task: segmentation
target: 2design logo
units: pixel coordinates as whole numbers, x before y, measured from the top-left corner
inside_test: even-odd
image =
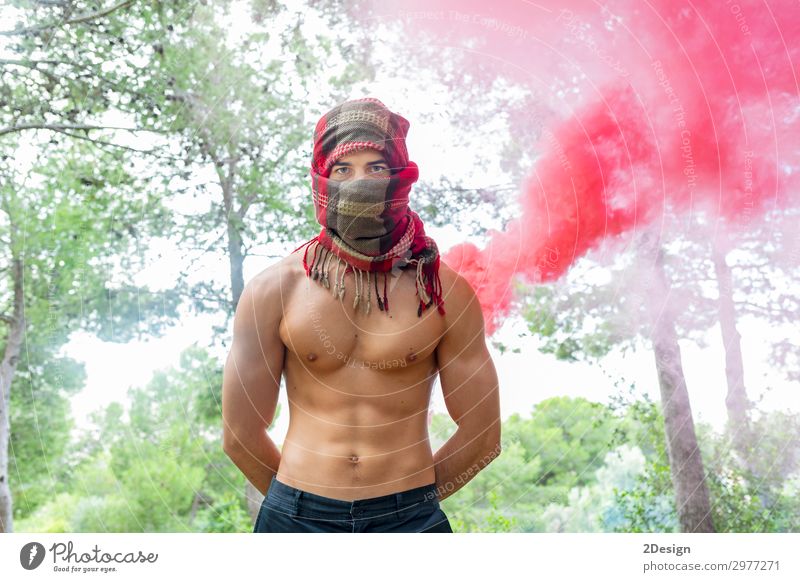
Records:
[[[44,559],[46,552],[44,546],[37,542],[30,542],[23,546],[20,552],[20,562],[23,568],[27,570],[33,570],[40,566]]]

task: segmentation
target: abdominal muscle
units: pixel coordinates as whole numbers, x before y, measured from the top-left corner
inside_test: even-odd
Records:
[[[307,492],[347,501],[376,497],[435,483],[433,456],[428,435],[428,406],[434,377],[431,357],[403,370],[377,371],[355,361],[326,373],[313,369],[313,362],[301,361],[292,351],[287,351],[285,367],[289,403],[290,423],[282,448],[277,480]]]

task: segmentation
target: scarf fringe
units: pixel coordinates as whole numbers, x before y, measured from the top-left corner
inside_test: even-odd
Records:
[[[354,310],[360,305],[362,310],[369,315],[371,308],[372,289],[373,285],[379,310],[389,313],[389,303],[387,291],[388,272],[373,273],[353,267],[321,244],[318,239],[314,238],[299,246],[293,253],[303,249],[303,264],[306,275],[326,288],[331,290],[333,296],[343,302],[345,294],[345,276],[348,271],[355,273],[355,295],[353,303]],[[410,261],[411,265],[416,261],[416,293],[420,300],[417,311],[418,318],[428,308],[435,304],[439,313],[445,315],[441,282],[438,272],[439,256],[433,261],[426,261],[421,258]],[[379,293],[378,280],[380,275],[383,275],[383,294]],[[310,263],[308,259],[309,249],[315,242]],[[331,271],[335,262],[332,287],[330,278]],[[363,299],[366,291],[366,300]]]
[[[442,292],[441,281],[438,274],[439,258],[438,255],[433,262],[420,259],[417,260],[417,270],[416,279],[417,295],[420,299],[417,311],[418,318],[424,310],[430,307],[435,303],[438,311],[441,315],[445,315],[444,304],[442,297]]]

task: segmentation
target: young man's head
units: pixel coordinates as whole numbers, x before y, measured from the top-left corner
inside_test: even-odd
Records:
[[[311,169],[313,198],[318,222],[352,245],[372,239],[376,248],[385,246],[387,240],[400,236],[409,223],[408,208],[410,188],[418,177],[418,167],[408,159],[405,138],[409,123],[405,118],[391,111],[378,99],[366,98],[343,102],[331,109],[317,123],[314,135],[314,155]]]
[[[405,141],[410,124],[404,117],[391,111],[377,98],[364,98],[342,102],[323,115],[316,125],[313,140],[313,153],[310,171],[312,196],[317,220],[323,228],[319,235],[298,249],[304,248],[303,263],[307,275],[329,289],[342,301],[344,294],[344,277],[348,270],[356,275],[356,294],[353,307],[358,305],[363,293],[366,297],[366,310],[369,314],[373,286],[380,310],[388,310],[387,273],[411,265],[416,267],[416,283],[419,300],[417,315],[435,303],[440,314],[444,315],[441,283],[438,277],[439,256],[435,241],[425,234],[423,222],[409,207],[409,194],[419,175],[418,166],[409,159]],[[383,281],[382,292],[379,296],[378,280],[380,274]],[[315,242],[313,252],[309,261],[309,247]]]

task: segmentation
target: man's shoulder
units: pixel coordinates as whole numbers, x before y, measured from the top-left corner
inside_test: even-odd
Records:
[[[460,274],[453,269],[443,261],[440,261],[439,276],[442,287],[442,296],[445,301],[445,306],[447,310],[451,305],[457,311],[463,310],[470,303],[477,300],[476,294],[470,283]]]
[[[470,334],[477,330],[483,329],[484,323],[482,310],[474,288],[464,277],[444,262],[440,261],[439,275],[442,287],[442,294],[446,313],[445,318],[447,331],[447,335]]]
[[[482,306],[474,289],[465,277],[441,261],[439,272],[444,300],[446,329],[437,347],[437,352],[440,365],[453,359],[465,357],[480,346],[485,346],[485,324]]]
[[[284,295],[292,290],[297,282],[305,273],[302,261],[302,253],[291,253],[280,260],[265,268],[253,277],[247,284],[258,298],[269,300],[277,295]]]

